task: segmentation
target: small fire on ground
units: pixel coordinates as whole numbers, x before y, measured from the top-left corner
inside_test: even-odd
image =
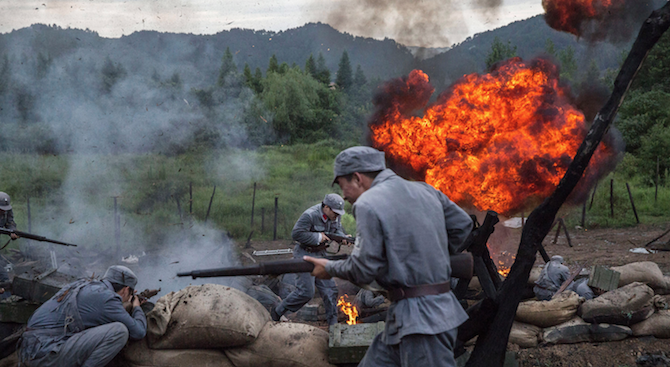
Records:
[[[506,278],[510,271],[511,267],[515,260],[515,255],[512,253],[507,251],[503,251],[497,254],[492,254],[495,260],[494,261],[498,269],[498,273],[502,276]]]
[[[359,315],[356,306],[351,303],[348,299],[348,295],[345,294],[338,299],[337,305],[341,310],[344,314],[348,316],[347,324],[352,325],[357,324],[357,320]]]

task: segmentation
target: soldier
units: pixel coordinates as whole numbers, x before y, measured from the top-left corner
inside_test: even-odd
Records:
[[[333,193],[325,196],[322,202],[311,207],[304,211],[294,226],[292,233],[292,237],[296,243],[293,253],[294,258],[301,258],[306,255],[321,257],[326,257],[326,249],[330,240],[327,233],[333,233],[339,236],[346,236],[341,225],[341,217],[344,213],[344,200],[338,195]],[[314,297],[315,285],[319,290],[326,311],[328,324],[337,324],[337,302],[338,290],[333,280],[316,279],[308,273],[298,273],[296,283],[297,289],[291,293],[278,305],[271,309],[272,320],[278,321],[286,311],[296,312]]]
[[[334,182],[339,184],[346,200],[352,203],[357,225],[356,243],[350,257],[346,260],[332,261],[307,256],[303,259],[315,264],[313,275],[322,279],[338,277],[360,284],[368,284],[375,281],[387,291],[392,302],[387,312],[385,330],[375,337],[359,366],[455,366],[453,352],[458,326],[467,319],[467,315],[450,289],[450,255],[466,239],[472,228],[472,221],[468,214],[450,200],[442,193],[426,183],[407,181],[386,168],[384,153],[372,148],[359,146],[346,149],[337,156],[334,165]]]
[[[536,282],[533,290],[537,299],[542,301],[551,300],[551,299],[561,286],[570,276],[569,268],[563,264],[563,258],[558,255],[554,255],[551,259],[544,267],[541,272],[540,276]]]
[[[4,192],[0,192],[0,228],[4,228],[12,230],[16,230],[16,224],[14,220],[13,212],[11,204],[11,199],[9,195]],[[4,283],[9,281],[9,276],[6,269],[5,269],[4,265],[0,264],[0,282]],[[19,238],[16,234],[12,233],[10,236],[11,240],[15,240]],[[0,294],[5,292],[4,288],[0,288]]]
[[[125,345],[128,339],[142,339],[146,333],[147,323],[145,315],[140,306],[141,302],[133,293],[138,279],[128,267],[115,265],[108,268],[101,281],[86,279],[81,279],[66,286],[50,299],[38,308],[28,321],[27,328],[20,340],[18,352],[21,366],[33,367],[62,366],[83,367],[104,366],[115,357]],[[124,309],[123,302],[132,301],[132,316]]]

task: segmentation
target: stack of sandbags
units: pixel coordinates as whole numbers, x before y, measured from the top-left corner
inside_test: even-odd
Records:
[[[670,338],[670,310],[659,310],[649,318],[639,323],[632,325],[631,328],[634,336],[645,336],[650,335],[659,338]]]
[[[254,298],[233,288],[211,284],[199,286],[190,286],[178,292],[172,292],[159,299],[154,310],[147,314],[148,327],[146,340],[132,343],[124,349],[124,358],[131,367],[174,367],[178,366],[231,367],[262,366],[267,367],[287,367],[302,366],[331,367],[327,360],[328,334],[324,331],[309,325],[273,322],[264,307]]]
[[[576,314],[582,300],[577,294],[571,291],[564,291],[553,299],[548,301],[529,301],[521,302],[518,307],[515,319],[520,322],[533,325],[544,328],[560,324],[573,318]]]
[[[648,285],[638,282],[634,282],[619,288],[605,293],[600,296],[584,302],[579,309],[579,314],[584,321],[596,324],[605,323],[630,326],[648,318],[654,313],[654,305],[652,300],[654,296],[654,292]]]
[[[592,324],[586,322],[576,315],[572,320],[543,330],[542,338],[545,343],[554,344],[566,344],[584,342],[598,342],[622,340],[632,334],[631,329],[627,326],[607,324]]]
[[[635,282],[640,282],[646,284],[654,290],[656,294],[666,294],[670,293],[670,277],[665,277],[656,263],[648,261],[644,262],[636,262],[617,267],[613,267],[610,269],[620,273],[619,283],[619,287]]]
[[[514,321],[509,336],[508,343],[515,344],[523,348],[532,348],[537,346],[541,339],[541,335],[542,329],[537,326]]]

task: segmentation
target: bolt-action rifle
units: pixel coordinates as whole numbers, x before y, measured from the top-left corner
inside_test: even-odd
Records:
[[[76,247],[77,245],[59,241],[50,239],[45,237],[15,230],[8,229],[4,228],[0,228],[0,234],[11,236],[11,234],[15,234],[20,237],[33,240],[52,243],[65,246],[71,246]]]
[[[176,275],[180,277],[190,276],[194,279],[208,277],[242,276],[251,275],[278,275],[288,273],[296,273],[311,272],[314,268],[314,264],[301,259],[286,260],[267,262],[262,262],[255,265],[248,266],[228,267],[199,270],[195,270],[188,272],[181,272]],[[452,273],[450,276],[461,279],[470,279],[473,275],[473,256],[469,253],[461,253],[450,256]],[[346,259],[349,255],[339,255],[324,257],[329,260],[341,260]]]

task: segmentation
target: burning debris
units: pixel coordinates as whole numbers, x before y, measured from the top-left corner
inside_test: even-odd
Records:
[[[359,316],[357,307],[348,300],[348,296],[345,294],[338,299],[337,305],[341,310],[344,314],[348,316],[348,320],[345,322],[349,325],[357,324],[358,314]]]
[[[648,16],[654,8],[653,1],[627,0],[543,0],[542,4],[545,11],[545,18],[548,25],[557,30],[567,32],[591,41],[604,41],[619,42],[629,40],[642,20]]]
[[[374,98],[377,109],[370,122],[372,145],[385,152],[393,163],[402,167],[399,171],[425,181],[442,191],[461,206],[471,205],[480,210],[493,210],[506,215],[512,214],[547,197],[556,187],[586,134],[587,127],[583,113],[571,103],[569,90],[560,84],[557,67],[546,59],[536,59],[526,62],[517,57],[497,65],[491,73],[483,75],[475,74],[467,75],[439,96],[436,103],[426,107],[433,90],[426,74],[419,70],[412,71],[408,77],[390,81],[380,88],[382,92]],[[616,154],[615,148],[605,142],[597,150],[592,167],[609,166]],[[600,172],[590,168],[586,173],[582,185],[588,187]],[[423,118],[411,114],[425,107]]]

